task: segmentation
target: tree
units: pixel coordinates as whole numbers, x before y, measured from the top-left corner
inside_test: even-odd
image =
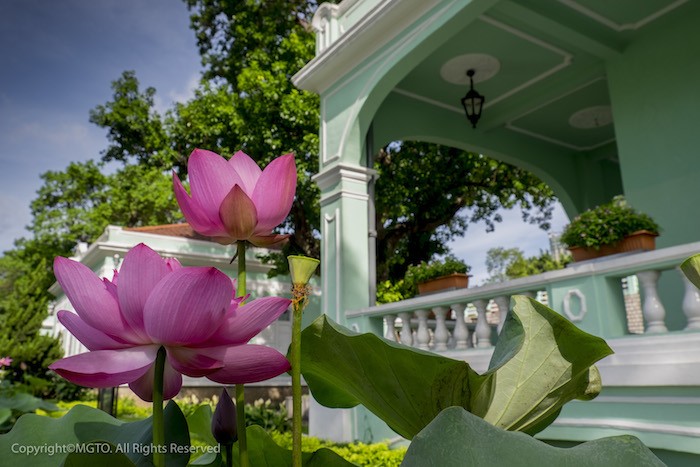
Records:
[[[24,241],[21,248],[9,252],[0,258],[0,355],[13,357],[13,364],[5,378],[11,381],[24,381],[24,375],[46,378],[46,367],[61,356],[60,343],[51,337],[40,335],[39,330],[47,313],[50,300],[47,290],[51,283],[51,266],[32,241]]]
[[[502,247],[490,248],[487,253],[486,264],[489,277],[485,282],[489,283],[502,282],[522,277],[538,274],[549,271],[561,269],[571,262],[571,256],[567,255],[559,259],[555,259],[549,252],[540,250],[539,255],[528,257],[526,259],[522,250],[518,248],[514,248],[506,249]]]
[[[426,143],[411,142],[390,145],[382,150],[376,159],[375,167],[380,175],[376,188],[377,238],[377,275],[379,280],[402,278],[408,266],[447,253],[447,242],[458,236],[463,236],[469,223],[484,221],[488,230],[493,230],[501,218],[497,211],[502,207],[509,208],[517,206],[521,208],[524,220],[548,228],[548,222],[551,217],[553,193],[546,185],[527,171],[487,157],[453,148]],[[465,214],[464,207],[471,207],[471,215]]]
[[[513,264],[524,260],[524,252],[519,248],[511,248],[507,249],[502,247],[494,247],[496,248],[491,248],[487,251],[486,262],[487,271],[489,275],[485,282],[488,283],[497,283],[506,281],[512,278],[507,273],[508,268]]]

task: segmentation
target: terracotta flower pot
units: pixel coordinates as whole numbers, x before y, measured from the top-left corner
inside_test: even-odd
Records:
[[[461,273],[455,273],[448,275],[439,277],[423,283],[418,283],[419,294],[427,294],[446,290],[450,290],[468,287],[468,283],[469,275]]]
[[[644,230],[640,230],[629,235],[619,242],[612,245],[604,245],[599,249],[584,247],[570,247],[569,249],[574,260],[578,262],[624,252],[628,252],[642,250],[646,251],[655,249],[655,239],[659,234]]]

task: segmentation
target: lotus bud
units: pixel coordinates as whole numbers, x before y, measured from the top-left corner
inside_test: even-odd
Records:
[[[230,445],[238,440],[238,436],[236,424],[236,408],[235,404],[229,395],[226,389],[224,388],[215,409],[212,418],[211,427],[212,433],[217,442],[222,445]]]

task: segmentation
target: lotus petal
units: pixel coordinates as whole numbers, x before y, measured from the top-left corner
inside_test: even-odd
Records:
[[[51,364],[49,368],[73,383],[84,386],[101,388],[118,386],[135,380],[147,372],[150,366],[155,360],[159,345],[149,345],[117,350],[97,350],[65,358]]]
[[[200,204],[189,196],[174,172],[173,175],[173,183],[176,199],[187,221],[195,231],[203,235],[214,236],[226,235],[225,229],[218,216],[213,219],[209,217]]]
[[[118,336],[132,342],[139,342],[138,337],[130,327],[120,312],[118,304],[113,295],[109,292],[105,283],[96,276],[87,266],[75,261],[60,257],[56,257],[54,261],[54,272],[58,281],[66,295],[78,314],[86,324],[111,336]]]
[[[65,328],[74,336],[87,348],[92,351],[94,350],[117,349],[130,347],[134,344],[125,343],[115,339],[101,331],[88,325],[77,315],[66,310],[62,310],[57,313],[58,319]]]
[[[235,308],[229,311],[223,324],[206,342],[207,346],[218,345],[229,345],[244,344],[276,320],[291,306],[291,300],[279,297],[263,297],[254,300],[244,306]]]
[[[242,384],[263,381],[279,375],[287,371],[291,368],[289,363],[283,355],[273,348],[259,345],[246,344],[246,345],[228,347],[225,352],[224,361],[225,366],[221,369],[207,375],[207,379],[224,384]]]
[[[201,377],[220,369],[224,366],[223,359],[225,352],[224,348],[215,349],[206,353],[193,349],[182,347],[168,347],[168,358],[170,363],[176,371],[191,377]]]
[[[219,213],[221,219],[229,235],[233,238],[240,240],[244,240],[250,237],[253,233],[258,222],[256,208],[253,202],[239,185],[235,185],[226,196],[220,206]]]
[[[190,156],[188,162],[188,170],[192,197],[199,205],[210,220],[218,219],[220,205],[234,184],[243,185],[243,181],[233,168],[224,158],[213,152],[199,149],[195,149]]]
[[[144,307],[144,326],[147,333],[154,341],[170,346],[197,344],[204,341],[217,330],[211,323],[221,323],[229,306],[233,292],[231,280],[224,274],[214,268],[191,268],[180,269],[171,273],[158,283],[151,293]]]
[[[267,166],[258,179],[252,198],[257,209],[258,219],[258,226],[255,233],[261,235],[267,234],[284,220],[290,211],[296,190],[297,178],[296,168],[293,154],[288,154],[275,159]]]
[[[262,172],[262,171],[254,160],[242,151],[237,151],[228,162],[234,169],[240,177],[242,182],[242,188],[248,196],[252,196],[256,184]]]
[[[141,242],[126,254],[121,266],[120,282],[118,288],[118,293],[120,308],[127,322],[137,331],[145,335],[143,324],[143,314],[144,306],[151,292],[160,281],[167,275],[172,273],[160,255]]]
[[[260,247],[270,247],[276,245],[282,244],[283,242],[287,241],[290,235],[286,234],[274,234],[276,235],[259,236],[255,235],[250,237],[248,241],[254,245]]]

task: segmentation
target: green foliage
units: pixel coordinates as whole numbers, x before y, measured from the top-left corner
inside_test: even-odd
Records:
[[[415,294],[415,287],[412,283],[410,288],[403,279],[393,282],[389,280],[383,281],[377,284],[376,297],[376,304],[382,304],[396,302],[413,297]]]
[[[384,467],[398,467],[401,463],[406,452],[406,447],[400,447],[392,449],[388,444],[383,442],[377,443],[367,444],[359,442],[345,443],[336,443],[314,437],[304,436],[302,439],[302,450],[305,452],[314,452],[321,448],[328,448],[354,464],[361,466]],[[287,449],[291,449],[292,445],[292,436],[290,432],[282,433],[275,431],[270,431],[271,438],[280,446]]]
[[[463,261],[452,255],[448,255],[442,260],[436,260],[428,262],[424,261],[417,265],[413,266],[409,266],[406,274],[404,280],[414,283],[419,283],[428,281],[436,278],[455,273],[460,273],[465,274],[469,272],[471,268]]]
[[[258,467],[279,467],[292,466],[292,459],[291,450],[285,449],[277,445],[267,432],[260,427],[256,425],[246,428],[249,457],[250,455],[250,465]],[[321,448],[311,453],[305,451],[302,456],[302,465],[310,467],[349,467],[353,465],[328,448]],[[233,466],[239,466],[238,442],[233,445]]]
[[[542,430],[555,419],[563,404],[571,400],[593,398],[600,390],[600,379],[594,363],[612,352],[603,340],[584,332],[552,310],[527,297],[514,296],[515,305],[505,324],[486,373],[479,375],[465,362],[410,348],[380,338],[372,334],[356,334],[330,321],[323,315],[302,332],[302,373],[315,399],[324,406],[349,408],[362,404],[385,422],[400,435],[411,439],[448,406],[460,406],[501,428],[534,433]]]
[[[584,212],[572,220],[562,233],[561,241],[570,247],[585,247],[597,249],[604,245],[612,245],[622,240],[625,236],[640,230],[646,230],[658,234],[661,228],[647,215],[639,212],[630,207],[622,195],[614,197],[612,201]]]
[[[283,401],[279,406],[274,406],[270,400],[257,399],[253,404],[246,404],[245,408],[246,426],[256,425],[260,426],[268,432],[272,430],[280,432],[291,432],[291,421],[287,417],[287,411],[286,406]]]
[[[0,433],[4,433],[10,430],[20,416],[29,413],[34,413],[39,410],[52,413],[60,410],[60,408],[51,402],[36,397],[22,390],[21,386],[12,384],[8,381],[0,381]]]
[[[0,355],[13,357],[13,364],[4,370],[4,378],[12,382],[26,384],[33,395],[49,397],[54,396],[50,392],[26,379],[28,377],[40,378],[45,380],[50,378],[46,372],[47,366],[61,356],[60,344],[57,340],[39,333],[43,321],[47,316],[50,301],[47,290],[52,282],[50,261],[43,256],[46,247],[34,241],[23,242],[23,248],[7,252],[0,260]]]
[[[562,269],[571,262],[571,256],[567,254],[557,261],[549,252],[540,250],[539,255],[529,257],[525,257],[523,251],[518,248],[514,248],[506,249],[502,247],[491,248],[487,251],[486,264],[489,277],[486,281],[488,283],[494,283],[542,273],[548,271]]]
[[[132,155],[149,164],[164,167],[173,158],[168,150],[167,138],[160,115],[153,111],[154,104],[155,88],[149,86],[143,93],[139,89],[139,84],[134,71],[125,71],[120,78],[112,83],[113,95],[113,100],[103,105],[99,105],[90,111],[90,122],[108,130],[107,138],[112,143],[103,153],[102,158],[106,161],[116,161],[127,162]]]
[[[558,260],[554,259],[550,253],[545,251],[540,251],[539,255],[526,258],[519,259],[508,265],[506,269],[506,275],[510,278],[518,278],[538,274],[549,271],[562,269],[573,260],[570,255],[565,255],[562,259]]]
[[[684,274],[696,287],[700,288],[700,254],[688,258],[680,265],[681,269]]]
[[[4,452],[4,460],[11,465],[25,465],[28,456],[20,453],[14,454],[11,450],[12,444],[28,445],[32,439],[35,445],[44,444],[50,446],[62,445],[66,446],[107,440],[115,446],[132,446],[136,443],[148,447],[152,442],[152,419],[148,419],[136,422],[127,423],[117,420],[100,410],[81,405],[77,405],[62,417],[55,419],[29,414],[21,417],[10,432],[0,436],[0,452]],[[169,402],[164,411],[165,440],[168,447],[172,442],[180,446],[189,446],[189,437],[185,418],[175,403]],[[32,465],[38,467],[60,465],[65,459],[67,464],[68,452],[58,451],[50,455],[49,451],[32,456]],[[148,452],[131,449],[125,453],[130,461],[139,465],[148,465],[151,457]],[[169,449],[166,455],[166,465],[186,465],[190,453],[179,453]],[[93,462],[73,465],[112,465],[103,462],[98,453],[87,458]]]
[[[503,219],[496,213],[500,207],[510,208],[519,207],[522,211],[524,220],[548,229],[554,195],[550,188],[527,171],[482,155],[429,143],[404,142],[391,144],[380,151],[375,160],[375,168],[380,175],[376,186],[377,276],[379,281],[402,279],[408,267],[448,252],[447,245],[450,240],[464,235],[469,223],[484,221],[489,232]]]
[[[446,255],[443,260],[434,260],[429,262],[423,261],[420,264],[409,266],[403,279],[396,281],[387,280],[377,283],[377,304],[396,302],[414,297],[418,294],[418,284],[436,278],[454,273],[460,273],[465,274],[469,272],[471,267],[461,260],[452,255]]]
[[[460,407],[452,407],[444,410],[415,437],[409,448],[402,466],[408,467],[471,465],[485,467],[518,466],[562,466],[595,467],[619,466],[629,467],[665,465],[637,438],[627,435],[605,438],[584,443],[572,448],[562,448],[554,447],[522,433],[505,431],[486,422]]]

